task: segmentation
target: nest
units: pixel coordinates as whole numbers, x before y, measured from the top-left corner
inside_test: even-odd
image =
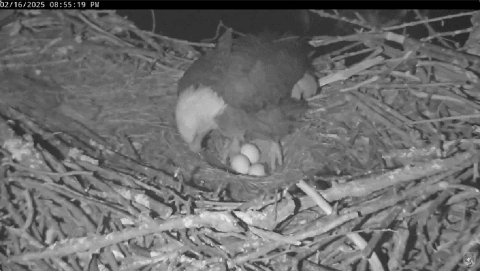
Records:
[[[189,152],[175,130],[173,115],[176,98],[176,82],[195,58],[215,44],[182,41],[140,30],[135,25],[111,11],[5,11],[0,13],[0,56],[2,60],[0,114],[1,172],[0,193],[0,261],[2,270],[223,270],[455,270],[463,266],[475,270],[479,268],[480,226],[478,179],[480,100],[478,92],[480,64],[480,13],[464,12],[440,18],[419,18],[406,24],[390,26],[382,29],[369,26],[366,21],[352,20],[320,11],[310,11],[315,15],[361,26],[363,30],[353,35],[311,38],[310,44],[315,47],[334,45],[335,49],[315,58],[314,64],[321,89],[320,93],[308,98],[312,109],[305,118],[303,127],[284,139],[285,165],[281,171],[265,178],[251,178],[231,174],[208,164],[200,155]],[[471,19],[471,28],[435,32],[436,24],[464,18]],[[417,40],[398,33],[423,24],[430,32]],[[445,38],[462,36],[467,40],[459,46]],[[347,66],[344,61],[357,58],[356,63]]]

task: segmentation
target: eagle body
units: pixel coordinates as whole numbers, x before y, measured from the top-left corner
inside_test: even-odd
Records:
[[[306,48],[302,42],[297,39],[276,40],[265,35],[261,36],[247,35],[236,39],[232,38],[231,31],[227,31],[220,39],[217,47],[194,62],[186,71],[178,83],[178,98],[176,110],[176,123],[180,134],[187,143],[192,151],[200,151],[203,138],[213,129],[218,129],[226,136],[233,139],[253,139],[270,140],[275,143],[291,131],[294,122],[292,118],[304,112],[306,108],[306,103],[291,98],[292,89],[298,81],[302,78],[309,67]]]

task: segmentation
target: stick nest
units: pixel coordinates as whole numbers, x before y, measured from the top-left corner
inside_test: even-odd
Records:
[[[308,99],[313,109],[305,116],[303,128],[284,139],[285,167],[267,178],[251,178],[230,174],[207,164],[201,156],[189,152],[175,130],[173,115],[176,98],[176,82],[194,59],[215,44],[182,41],[140,30],[131,22],[111,11],[1,11],[0,56],[2,63],[0,94],[0,156],[1,160],[0,203],[0,270],[223,270],[455,270],[461,267],[479,269],[480,225],[478,180],[480,101],[478,76],[480,69],[480,13],[464,12],[440,18],[423,18],[420,13],[409,23],[381,28],[371,26],[359,16],[354,20],[331,13],[312,11],[312,15],[358,26],[360,30],[351,35],[311,38],[312,47],[335,48],[313,58],[321,91]],[[471,20],[470,28],[436,32],[438,25],[464,18]],[[420,25],[429,31],[426,36],[414,38],[400,34]],[[454,44],[447,37],[463,41]]]

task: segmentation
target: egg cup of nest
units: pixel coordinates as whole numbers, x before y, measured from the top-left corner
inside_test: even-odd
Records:
[[[229,173],[243,175],[251,177],[263,177],[269,175],[267,163],[263,162],[261,150],[254,144],[246,142],[240,145],[239,151],[235,153],[230,153],[226,159],[222,157],[222,152],[224,152],[225,143],[227,142],[225,137],[213,131],[206,139],[205,147],[203,151],[202,150],[203,157],[207,163],[216,168],[229,172]]]

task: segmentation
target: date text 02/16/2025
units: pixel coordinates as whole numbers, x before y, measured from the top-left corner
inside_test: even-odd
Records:
[[[97,2],[91,1],[0,1],[0,9],[91,9],[100,8],[100,2],[96,1]]]

